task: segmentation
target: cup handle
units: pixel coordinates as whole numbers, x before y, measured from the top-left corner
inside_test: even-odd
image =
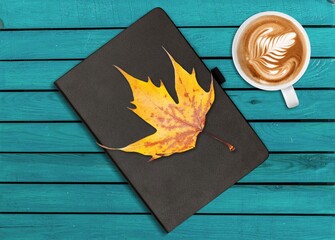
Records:
[[[290,86],[284,89],[281,89],[282,94],[285,100],[286,104],[288,108],[293,108],[299,105],[299,101],[295,91],[293,87],[294,86]]]

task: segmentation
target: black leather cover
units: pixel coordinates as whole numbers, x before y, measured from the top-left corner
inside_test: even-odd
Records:
[[[173,98],[177,99],[174,87],[174,73],[172,65],[167,55],[162,48],[163,45],[174,58],[180,64],[189,72],[195,68],[199,84],[208,92],[211,77],[209,71],[163,10],[157,7],[141,18],[55,82],[57,86],[95,137],[97,141],[108,146],[123,147],[155,132],[156,130],[127,108],[131,107],[132,93],[127,81],[113,65],[119,66],[135,77],[146,80],[148,75],[156,85],[162,80]],[[118,151],[106,151],[132,186],[161,224],[165,230],[169,232],[236,182],[265,160],[269,152],[222,89],[219,84],[215,82],[215,100],[212,107],[207,115],[205,130],[230,141],[236,148],[236,152],[230,152],[225,145],[204,134],[200,133],[195,148],[189,151],[175,154],[149,162],[150,157],[134,153],[129,153]]]

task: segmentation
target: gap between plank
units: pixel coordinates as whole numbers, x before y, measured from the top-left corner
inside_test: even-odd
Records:
[[[24,151],[20,152],[16,152],[0,151],[0,154],[105,154],[105,151],[99,151],[81,152],[76,151],[70,152],[66,152],[62,151],[56,152],[49,151],[39,152],[38,151],[32,152],[28,152]],[[270,154],[334,154],[335,152],[335,151],[269,151]]]
[[[129,27],[122,26],[120,27],[81,27],[77,28],[73,27],[67,28],[62,28],[58,27],[52,28],[4,28],[0,31],[12,32],[10,31],[42,31],[40,30],[47,31],[62,31],[67,30],[65,31],[88,30],[121,30],[126,29]],[[238,28],[241,26],[235,25],[230,26],[214,25],[211,25],[207,26],[175,26],[178,28],[192,29],[215,28]],[[335,26],[335,25],[327,24],[329,25],[301,25],[305,28],[334,28]]]
[[[37,215],[45,215],[49,214],[62,215],[152,215],[152,213],[148,212],[141,212],[143,213],[135,212],[0,212],[0,214],[19,214],[26,215],[24,214],[30,215],[28,214]],[[313,217],[317,216],[320,217],[324,216],[327,217],[331,216],[335,216],[335,214],[303,214],[281,213],[196,213],[192,215],[196,215],[203,216],[209,215],[218,216],[269,216],[293,216],[291,217],[300,216]]]
[[[308,186],[335,186],[335,182],[241,182],[243,183],[238,182],[233,185],[242,186],[254,186],[252,185],[259,186]],[[29,185],[27,184],[36,185],[57,185],[61,184],[68,185],[121,185],[129,185],[129,183],[127,182],[54,182],[38,182],[34,181],[22,182],[14,182],[10,181],[12,182],[0,182],[0,184],[4,184],[12,185],[16,184]]]
[[[276,122],[283,123],[302,122],[306,123],[307,122],[313,122],[311,123],[318,122],[335,122],[335,119],[254,119],[252,120],[247,120],[247,122],[254,123],[254,122],[259,123],[278,123]],[[82,123],[82,121],[80,120],[16,120],[4,121],[0,120],[0,124],[3,123],[9,124],[14,123],[12,124],[23,123],[37,123],[35,124],[44,123],[51,123],[49,124],[56,123]]]
[[[59,90],[57,89],[5,89],[1,90],[0,88],[0,92],[59,92]],[[299,88],[300,87],[294,89],[299,91],[304,90],[308,90],[312,91],[312,90],[316,91],[329,90],[335,90],[335,87],[325,87],[319,88],[315,87]],[[258,91],[261,89],[253,88],[229,88],[221,87],[226,91]]]
[[[45,58],[41,59],[0,59],[0,62],[19,62],[23,61],[27,62],[32,61],[82,61],[86,59],[87,58]],[[200,56],[199,58],[203,60],[217,60],[226,59],[231,60],[232,58],[233,57],[221,56]],[[312,56],[311,59],[335,59],[335,56]]]

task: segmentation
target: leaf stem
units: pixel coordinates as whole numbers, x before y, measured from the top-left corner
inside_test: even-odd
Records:
[[[204,133],[216,140],[224,144],[228,147],[229,151],[231,152],[235,151],[236,148],[233,145],[226,141],[218,137],[213,134],[206,131],[203,131],[203,133]]]

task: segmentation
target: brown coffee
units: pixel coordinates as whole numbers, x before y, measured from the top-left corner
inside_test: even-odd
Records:
[[[280,85],[291,81],[299,74],[304,65],[307,56],[306,43],[304,36],[300,29],[292,22],[282,17],[273,15],[269,15],[260,17],[252,21],[244,30],[239,38],[237,51],[238,61],[245,74],[255,82],[265,85]]]

